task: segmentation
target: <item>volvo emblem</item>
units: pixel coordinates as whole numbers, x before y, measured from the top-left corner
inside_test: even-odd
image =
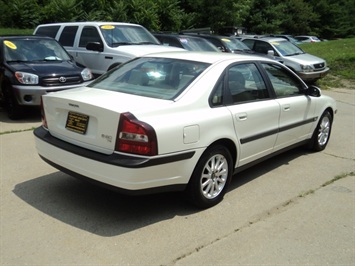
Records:
[[[62,76],[59,78],[59,82],[63,83],[66,82],[66,78]]]

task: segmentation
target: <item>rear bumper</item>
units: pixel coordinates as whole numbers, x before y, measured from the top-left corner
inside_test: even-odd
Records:
[[[183,190],[188,182],[199,156],[199,152],[192,151],[165,156],[150,158],[124,155],[114,153],[110,155],[106,155],[85,149],[60,140],[51,136],[49,132],[41,126],[34,131],[36,147],[41,158],[48,163],[58,169],[72,176],[87,179],[96,183],[108,185],[117,189],[126,194],[144,194],[161,191]]]

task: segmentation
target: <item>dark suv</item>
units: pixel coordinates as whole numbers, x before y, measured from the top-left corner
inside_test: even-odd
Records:
[[[234,37],[222,36],[217,35],[201,34],[197,34],[198,37],[206,39],[219,49],[220,51],[230,53],[245,54],[245,53],[249,54],[253,54],[254,52],[246,45],[239,40]],[[186,35],[189,33],[185,33]]]
[[[3,103],[10,119],[17,119],[23,114],[23,107],[40,106],[40,101],[41,95],[51,92],[61,90],[87,85],[93,78],[91,71],[83,66],[76,63],[72,58],[58,42],[52,38],[48,37],[32,36],[0,36],[0,99]]]
[[[174,34],[154,33],[156,34],[152,34],[160,41],[160,43],[164,45],[177,47],[182,48],[186,50],[193,51],[203,51],[216,52],[220,52],[220,50],[211,43],[208,41],[202,38],[196,37],[198,36],[193,36]]]

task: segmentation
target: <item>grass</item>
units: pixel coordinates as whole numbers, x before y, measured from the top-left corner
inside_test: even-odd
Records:
[[[301,44],[300,47],[306,52],[311,54],[322,58],[326,60],[328,65],[331,69],[329,74],[324,78],[318,81],[318,84],[323,86],[330,87],[340,87],[345,86],[344,79],[350,82],[350,88],[355,81],[355,38],[349,38],[345,39],[335,40],[317,43],[313,43]],[[355,89],[354,84],[351,88]]]
[[[5,28],[0,28],[0,35],[32,35],[34,30],[35,29],[21,29]]]
[[[347,87],[355,89],[355,38],[348,38],[346,39],[334,40],[325,42],[300,44],[300,47],[306,52],[324,59],[326,60],[331,70],[327,76],[316,82],[321,88],[334,87]],[[19,34],[23,35],[26,34],[31,35],[34,29],[22,29],[0,28],[0,35],[4,35],[9,34],[14,35]]]
[[[19,130],[12,130],[8,131],[0,132],[0,135],[2,135],[16,133],[30,131],[32,131],[36,128],[34,127],[31,128]]]

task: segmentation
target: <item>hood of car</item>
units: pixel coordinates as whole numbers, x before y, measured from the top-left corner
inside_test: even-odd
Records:
[[[288,60],[299,63],[299,64],[306,65],[324,63],[325,61],[325,60],[310,54],[305,53],[303,54],[299,54],[295,55],[287,56],[284,57],[285,60],[284,61]]]
[[[71,61],[32,61],[28,62],[14,62],[9,64],[13,71],[18,71],[36,74],[36,75],[40,76],[57,75],[71,75],[75,74],[80,73],[83,69]]]
[[[166,52],[181,51],[185,51],[185,49],[180,48],[176,47],[160,45],[123,45],[113,48],[120,51],[120,53],[125,53],[129,55],[133,55],[136,57],[144,55],[153,53]]]

